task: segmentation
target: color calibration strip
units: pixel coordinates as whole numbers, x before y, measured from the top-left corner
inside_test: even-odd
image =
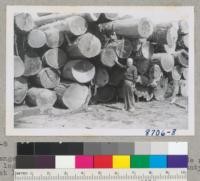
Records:
[[[63,156],[57,155],[59,156],[43,155],[35,155],[33,156],[17,156],[16,161],[16,168],[36,169],[37,168],[45,169],[50,168],[106,168],[114,168],[118,169],[127,168],[188,168],[188,155],[79,155]]]
[[[103,143],[89,142],[79,143],[77,142],[73,143],[67,142],[69,143],[43,142],[39,142],[35,143],[18,143],[17,146],[17,155],[127,155],[182,155],[187,155],[188,153],[188,146],[187,142],[144,142],[124,143],[109,143],[101,142]]]

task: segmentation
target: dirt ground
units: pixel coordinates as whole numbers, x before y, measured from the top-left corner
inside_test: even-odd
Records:
[[[186,105],[184,100],[179,99],[178,104],[172,104],[168,101],[162,101],[140,102],[136,103],[136,111],[132,113],[133,112],[127,112],[122,110],[123,106],[123,103],[113,103],[105,104],[89,105],[88,111],[79,112],[75,113],[71,113],[66,109],[60,109],[54,108],[46,110],[42,110],[38,108],[30,108],[26,106],[15,106],[15,128],[84,128],[88,129],[99,128],[120,128],[124,129],[128,128],[135,129],[158,128],[173,129],[171,128],[183,129],[187,129],[188,121],[187,116],[188,114],[186,109],[181,105]]]

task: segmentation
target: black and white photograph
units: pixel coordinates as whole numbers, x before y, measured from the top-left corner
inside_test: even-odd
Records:
[[[129,136],[154,136],[152,130],[160,136],[193,135],[194,131],[194,25],[194,14],[193,7],[187,6],[142,6],[116,6],[110,7],[100,6],[7,6],[6,47],[6,135],[54,136],[58,135],[97,136]]]

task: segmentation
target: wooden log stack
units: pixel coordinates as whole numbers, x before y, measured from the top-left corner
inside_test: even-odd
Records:
[[[98,102],[107,102],[123,98],[122,86],[126,62],[126,59],[130,57],[134,59],[134,64],[138,71],[138,79],[136,83],[135,95],[145,101],[158,100],[165,100],[167,89],[172,85],[179,85],[181,96],[187,96],[187,90],[189,59],[189,47],[188,43],[189,33],[189,28],[186,21],[181,20],[176,23],[165,23],[153,24],[149,18],[134,19],[131,15],[121,16],[117,13],[88,13],[72,14],[50,13],[38,13],[38,17],[34,17],[28,13],[20,13],[15,15],[14,22],[14,31],[15,35],[14,42],[14,101],[15,105],[27,104],[29,106],[50,107],[54,106],[67,108],[71,110],[81,109],[92,98]],[[173,84],[178,81],[179,83]]]

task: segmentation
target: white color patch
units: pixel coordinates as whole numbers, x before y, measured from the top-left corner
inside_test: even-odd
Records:
[[[56,156],[55,159],[55,168],[75,168],[75,156]]]
[[[188,155],[188,143],[186,142],[168,142],[168,155]]]

